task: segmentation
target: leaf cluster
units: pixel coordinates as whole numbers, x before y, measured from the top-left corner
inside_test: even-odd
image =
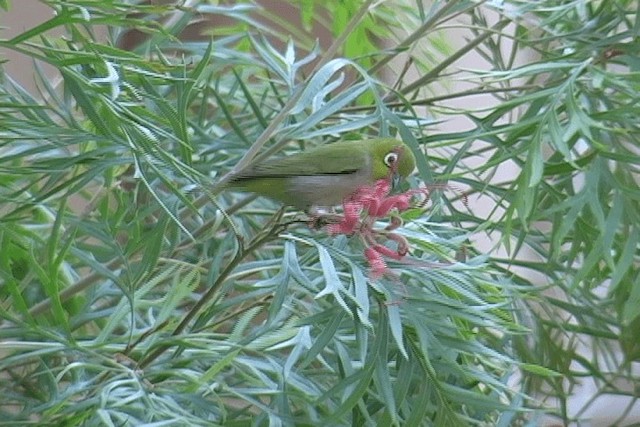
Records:
[[[587,374],[601,382],[601,393],[623,393],[615,379],[632,377],[629,364],[639,356],[633,328],[638,325],[637,240],[637,67],[637,12],[631,1],[581,3],[436,1],[429,7],[407,1],[397,7],[365,1],[336,2],[328,7],[308,1],[298,5],[302,27],[324,26],[336,35],[331,45],[314,43],[307,33],[256,2],[214,3],[194,1],[171,4],[46,0],[55,17],[10,39],[0,39],[0,47],[33,58],[38,85],[30,91],[4,73],[0,79],[0,382],[3,419],[18,423],[135,425],[149,423],[191,425],[507,425],[529,418],[539,403],[530,398],[546,384],[547,395],[568,399],[573,378]],[[222,190],[227,175],[263,158],[337,140],[381,135],[402,138],[418,156],[418,177],[424,182],[462,190],[437,193],[427,209],[407,212],[399,232],[412,243],[411,261],[391,263],[394,274],[379,280],[369,279],[361,241],[309,228],[300,216],[271,203]],[[451,109],[447,101],[492,93],[497,105],[480,109]],[[468,118],[469,130],[438,132],[438,123],[452,114]],[[210,26],[205,38],[186,39],[183,34],[204,19],[227,24]],[[461,69],[457,63],[474,52],[492,65],[486,69]],[[478,249],[478,236],[496,236],[504,257]],[[466,31],[467,43],[457,48],[445,42],[453,23]],[[439,89],[464,78],[473,88],[438,96]],[[586,337],[593,340],[593,358],[577,352],[576,342]],[[490,200],[493,211],[484,215],[472,199]],[[497,171],[506,164],[514,166],[512,177],[500,180]],[[144,36],[124,49],[132,30]],[[108,42],[95,35],[106,26]],[[536,59],[522,64],[522,51]],[[599,360],[617,360],[612,370]],[[565,406],[558,414],[569,420]],[[396,23],[408,22],[402,33]],[[544,280],[533,282],[531,271]],[[585,371],[573,370],[577,360]]]

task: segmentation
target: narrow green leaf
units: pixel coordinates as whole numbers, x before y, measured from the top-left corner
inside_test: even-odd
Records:
[[[403,338],[403,324],[398,304],[393,304],[387,304],[387,311],[389,318],[389,324],[392,335],[403,357],[408,358],[408,354],[405,348]]]

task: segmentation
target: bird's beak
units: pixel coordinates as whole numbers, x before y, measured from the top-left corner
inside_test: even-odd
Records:
[[[392,182],[391,180],[392,188],[392,189],[396,189],[401,183],[402,182],[402,178],[400,174],[396,173],[394,173],[392,177]]]

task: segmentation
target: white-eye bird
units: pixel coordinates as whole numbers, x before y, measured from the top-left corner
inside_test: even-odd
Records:
[[[353,141],[343,141],[316,147],[290,156],[266,161],[255,165],[231,177],[227,187],[243,191],[252,192],[301,209],[307,210],[313,207],[329,207],[339,205],[348,196],[354,193],[360,187],[374,184],[377,180],[388,178],[395,180],[406,178],[415,169],[415,157],[407,145],[393,137]]]

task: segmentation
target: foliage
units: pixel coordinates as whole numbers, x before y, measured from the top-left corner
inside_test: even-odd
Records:
[[[571,420],[566,404],[576,379],[589,375],[597,381],[600,393],[632,394],[618,379],[638,380],[631,372],[639,350],[634,332],[640,320],[637,259],[638,231],[637,147],[638,51],[637,2],[519,2],[435,1],[429,8],[417,3],[334,2],[324,16],[322,3],[300,2],[302,27],[327,26],[337,38],[332,46],[315,45],[307,32],[254,3],[181,2],[177,5],[45,0],[55,16],[11,39],[0,39],[0,46],[34,59],[38,87],[34,94],[5,74],[0,85],[0,317],[2,416],[11,423],[136,425],[146,423],[178,425],[506,425],[538,419],[535,411],[551,396],[563,402],[555,415]],[[301,214],[222,189],[228,173],[264,158],[335,140],[387,134],[402,138],[417,155],[419,172],[410,185],[440,188],[430,205],[403,213],[404,225],[397,230],[412,246],[411,259],[389,264],[395,274],[369,278],[361,241],[310,227]],[[497,104],[478,110],[449,107],[447,101],[493,93]],[[452,115],[467,117],[471,128],[455,132],[438,131],[438,121]],[[203,18],[217,19],[204,40],[179,37]],[[447,33],[453,24],[464,27],[469,40],[462,48],[448,45]],[[472,70],[459,68],[458,62],[475,52],[490,65]],[[464,91],[433,95],[461,78],[473,85]],[[496,250],[484,254],[477,242],[497,235]],[[121,47],[133,29],[145,37],[128,50]],[[492,202],[493,210],[485,215],[474,198]],[[514,176],[503,182],[497,173],[511,164]],[[590,355],[577,346],[583,340],[591,342]],[[109,43],[95,35],[106,25]]]

